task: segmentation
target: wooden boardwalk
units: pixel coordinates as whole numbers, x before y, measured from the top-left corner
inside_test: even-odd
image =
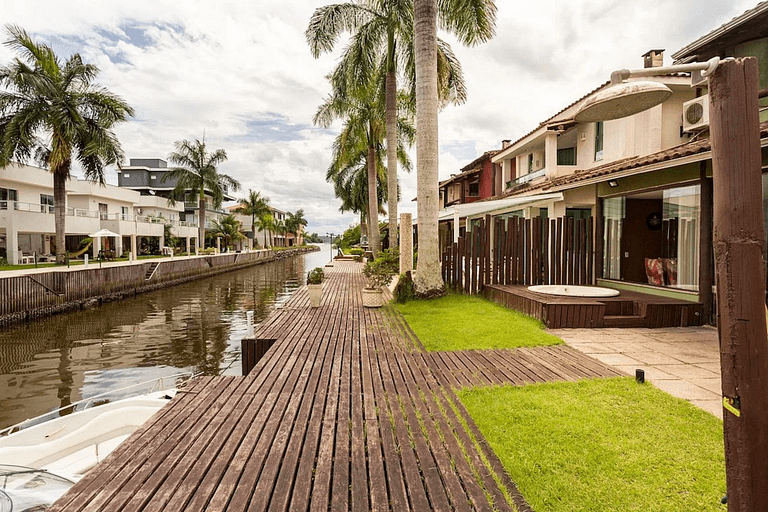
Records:
[[[342,261],[329,270],[321,308],[310,309],[305,287],[262,324],[256,336],[278,340],[247,377],[208,377],[197,379],[56,503],[50,510],[86,511],[199,510],[395,510],[530,510],[451,388],[456,386],[533,382],[610,374],[603,365],[564,347],[508,351],[427,354],[399,315],[390,308],[363,309],[360,292],[364,284],[359,264]]]

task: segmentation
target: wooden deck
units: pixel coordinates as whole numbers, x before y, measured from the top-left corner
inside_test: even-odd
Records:
[[[247,377],[206,377],[197,379],[56,503],[50,511],[241,510],[530,510],[454,393],[453,387],[566,379],[615,374],[609,368],[566,347],[512,351],[428,353],[393,308],[367,309],[361,306],[361,264],[337,261],[328,273],[323,301],[319,309],[310,309],[305,287],[261,325],[256,336],[277,341]]]
[[[485,297],[507,307],[517,310],[540,320],[549,328],[643,327],[652,328],[698,326],[703,324],[702,303],[694,302],[622,290],[618,297],[596,298],[570,297],[549,295],[530,291],[527,286],[511,285],[485,285],[483,292]]]

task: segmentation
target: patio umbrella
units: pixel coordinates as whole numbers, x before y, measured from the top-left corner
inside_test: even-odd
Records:
[[[102,229],[98,231],[89,235],[91,238],[112,237],[118,237],[122,236],[118,234],[111,231],[107,229]]]

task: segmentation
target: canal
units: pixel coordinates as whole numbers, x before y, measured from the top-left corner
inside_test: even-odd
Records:
[[[330,261],[329,245],[324,244],[319,251],[187,283],[86,310],[58,315],[0,331],[0,429],[65,406],[78,400],[146,381],[187,371],[199,372],[206,375],[241,375],[240,343],[247,330],[246,311],[253,311],[256,325],[306,281],[306,271]]]

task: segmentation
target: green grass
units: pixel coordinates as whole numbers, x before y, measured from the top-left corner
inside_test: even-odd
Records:
[[[545,332],[542,323],[532,318],[479,297],[452,294],[435,299],[410,301],[396,306],[428,351],[442,351],[476,349],[513,348],[562,344],[562,340]]]
[[[630,378],[611,378],[515,387],[509,386],[461,390],[459,396],[526,499],[537,512],[552,511],[726,511],[726,506],[719,503],[726,490],[722,422],[713,416],[648,384],[638,385]]]

